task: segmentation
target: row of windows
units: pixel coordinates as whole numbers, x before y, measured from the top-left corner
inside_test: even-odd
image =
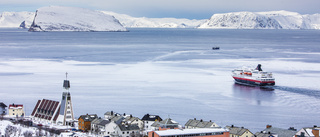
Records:
[[[52,111],[50,111],[38,108],[37,112],[40,113],[46,114],[47,115],[51,115],[52,116],[54,112]]]
[[[128,131],[127,130],[127,134],[131,133]],[[121,133],[124,134],[125,134],[125,132]],[[133,131],[131,132],[133,133],[135,132]]]
[[[21,109],[16,109],[17,112],[18,111],[24,111]],[[15,109],[12,109],[13,113],[15,110]]]

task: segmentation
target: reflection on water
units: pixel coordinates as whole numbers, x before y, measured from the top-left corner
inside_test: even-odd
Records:
[[[269,87],[252,86],[248,85],[243,85],[235,83],[233,86],[233,92],[234,96],[252,102],[256,105],[262,105],[262,103],[266,102],[270,102],[275,99],[274,98],[273,96],[274,94],[274,89]]]

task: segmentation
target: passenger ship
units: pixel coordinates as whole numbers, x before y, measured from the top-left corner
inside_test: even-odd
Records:
[[[243,68],[238,69],[234,69],[232,72],[232,76],[234,79],[236,83],[243,84],[257,85],[260,86],[275,85],[275,79],[272,74],[271,72],[263,72],[261,68],[261,64],[258,64],[258,65],[255,69],[242,67]]]

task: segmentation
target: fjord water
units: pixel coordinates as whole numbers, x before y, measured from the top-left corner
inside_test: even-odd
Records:
[[[86,114],[98,114],[101,118],[105,112],[112,110],[119,113],[131,114],[141,118],[146,113],[159,115],[164,119],[169,117],[183,125],[190,119],[196,118],[208,121],[212,120],[221,126],[231,125],[247,127],[254,132],[263,130],[267,124],[282,128],[294,127],[298,129],[309,126],[320,124],[319,114],[320,102],[320,72],[320,31],[316,30],[217,30],[195,29],[129,29],[129,32],[29,32],[19,29],[0,29],[0,101],[6,103],[25,104],[26,115],[30,115],[37,101],[44,98],[59,101],[63,92],[62,83],[66,76],[66,71],[71,84],[70,90],[75,116]],[[273,73],[276,80],[276,86],[271,88],[252,87],[234,84],[231,74],[232,69],[244,66],[256,67],[257,64],[262,64],[262,69]],[[221,50],[211,50],[215,46],[219,46]]]

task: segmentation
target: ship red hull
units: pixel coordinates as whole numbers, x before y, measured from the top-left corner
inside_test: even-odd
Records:
[[[261,86],[265,86],[270,85],[270,86],[275,85],[275,81],[262,81],[250,79],[237,77],[233,76],[233,78],[234,78],[236,82],[247,84],[249,84]]]

